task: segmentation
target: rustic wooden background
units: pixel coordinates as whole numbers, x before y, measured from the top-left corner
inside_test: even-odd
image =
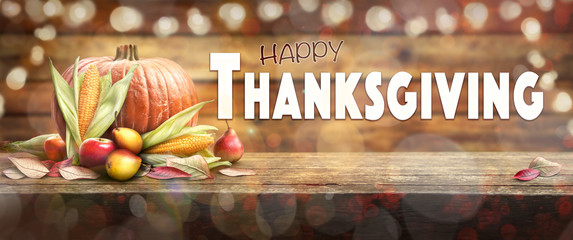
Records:
[[[218,10],[226,1],[119,1],[104,0],[93,4],[96,10],[93,18],[75,27],[65,20],[74,1],[61,1],[60,15],[42,17],[42,9],[32,18],[33,4],[39,2],[46,12],[46,1],[2,1],[0,20],[0,77],[7,80],[0,83],[0,141],[20,140],[55,131],[50,116],[50,103],[53,90],[47,66],[50,57],[61,72],[71,65],[75,57],[114,55],[116,46],[128,43],[139,45],[140,57],[164,57],[176,61],[190,74],[196,85],[200,100],[217,99],[216,73],[209,71],[209,52],[241,52],[241,72],[234,73],[234,118],[230,123],[239,133],[249,152],[364,151],[570,151],[573,147],[573,116],[571,112],[571,95],[573,91],[573,16],[573,2],[560,0],[552,1],[549,10],[543,1],[516,1],[522,11],[514,20],[502,20],[500,1],[481,1],[489,16],[481,29],[473,29],[471,18],[464,15],[471,1],[412,1],[414,11],[394,1],[369,2],[321,1],[314,12],[303,13],[298,1],[278,1],[284,12],[278,19],[268,22],[260,21],[256,9],[261,2],[253,0],[237,1],[245,12],[241,27],[236,30],[229,29]],[[544,111],[535,121],[524,121],[516,112],[510,99],[510,120],[500,120],[495,113],[495,120],[467,120],[467,91],[465,83],[455,120],[445,120],[434,84],[433,120],[420,120],[419,111],[408,121],[397,121],[387,110],[380,121],[348,120],[243,120],[243,72],[271,72],[271,110],[273,109],[281,73],[290,71],[295,79],[299,103],[303,101],[303,73],[336,72],[361,72],[365,75],[373,71],[381,71],[385,80],[381,90],[385,94],[388,79],[397,71],[407,71],[415,77],[408,91],[419,91],[419,72],[444,72],[450,77],[456,72],[492,72],[497,77],[499,72],[509,72],[511,80],[527,69],[541,75],[536,91],[545,91]],[[315,63],[290,64],[260,66],[259,56],[261,43],[268,48],[275,42],[280,47],[287,43],[320,40],[345,41],[337,62],[333,64],[328,57]],[[120,5],[132,7],[142,14],[141,26],[128,32],[118,32],[111,24],[110,13]],[[367,11],[374,5],[383,6],[392,11],[394,24],[385,31],[373,32],[365,22]],[[335,27],[322,24],[321,10],[336,3],[352,4],[352,16]],[[194,7],[211,20],[211,29],[204,35],[196,35],[187,24],[188,11]],[[442,6],[458,21],[453,34],[444,34],[436,27],[434,11]],[[412,38],[405,29],[411,11],[427,18],[428,28],[420,35]],[[163,16],[172,16],[180,24],[174,33],[165,37],[158,36],[151,26]],[[216,103],[211,103],[200,112],[199,123],[218,126],[222,135],[225,124],[216,117]],[[528,42],[522,25],[532,18],[537,19],[541,28],[540,39]],[[25,82],[21,88],[7,84],[15,78],[9,74],[16,66],[26,70]],[[363,79],[354,94],[362,111],[369,102],[364,94]],[[537,50],[541,59],[531,56]],[[303,25],[299,18],[307,18]]]

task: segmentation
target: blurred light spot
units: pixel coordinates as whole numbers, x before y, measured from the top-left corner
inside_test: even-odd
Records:
[[[206,16],[201,14],[198,8],[192,8],[187,12],[188,20],[187,18],[187,23],[192,32],[197,35],[204,35],[209,32],[211,27],[211,23],[210,19]]]
[[[436,18],[436,24],[439,30],[444,34],[451,34],[455,31],[457,24],[457,19],[453,16],[449,14],[448,13],[446,9],[442,7],[441,7],[436,10],[435,14]]]
[[[9,233],[13,233],[15,229],[19,224],[21,219],[23,207],[22,206],[23,202],[27,208],[31,205],[28,199],[24,196],[22,200],[18,194],[3,193],[5,194],[0,194],[0,212],[0,221],[2,224],[2,235],[5,236]],[[16,192],[17,190],[5,185],[7,192]],[[26,215],[26,219],[33,219],[33,216]],[[29,215],[29,211],[28,209],[26,211]]]
[[[394,23],[394,18],[392,12],[388,8],[380,6],[373,6],[368,10],[366,14],[365,21],[367,25],[371,30],[376,32],[385,30],[391,28]]]
[[[512,72],[513,79],[516,81],[519,77],[520,75],[529,70],[526,66],[520,64],[515,66]]]
[[[218,195],[218,202],[220,207],[224,210],[228,212],[233,210],[234,206],[235,203],[233,194],[232,193],[224,192],[220,192]]]
[[[13,90],[18,90],[24,87],[26,80],[27,76],[27,72],[24,68],[19,66],[12,69],[8,74],[6,80],[6,82],[9,88]]]
[[[2,2],[1,8],[2,6],[2,12],[5,17],[9,18],[17,16],[21,11],[21,7],[18,3],[11,1],[2,1],[1,4]]]
[[[137,194],[131,196],[129,202],[129,207],[132,214],[137,217],[141,218],[145,217],[145,216],[147,212],[147,203],[145,199],[141,195]]]
[[[538,20],[534,18],[530,17],[529,17],[525,19],[524,19],[521,24],[521,29],[527,40],[532,41],[536,41],[540,38],[541,32],[541,26]]]
[[[170,35],[176,32],[179,28],[179,24],[176,18],[174,17],[162,17],[156,21],[153,26],[153,30],[156,35],[161,37],[165,37]]]
[[[546,63],[546,61],[545,59],[538,50],[531,50],[527,55],[527,59],[529,63],[533,65],[535,68],[539,68],[543,67]]]
[[[137,10],[133,8],[121,6],[113,10],[110,16],[110,24],[116,31],[123,32],[129,31],[133,29],[139,28],[142,24],[143,18],[142,14]]]
[[[464,16],[469,20],[471,24],[474,29],[480,29],[484,24],[488,17],[488,11],[486,6],[482,3],[476,2],[472,2],[467,5],[464,10]]]
[[[400,237],[402,230],[398,221],[391,216],[391,214],[382,207],[378,207],[374,205],[368,205],[370,206],[365,213],[366,218],[364,220],[357,224],[353,234],[353,239],[396,239],[400,239]]]
[[[91,20],[95,16],[96,8],[95,4],[91,1],[87,0],[76,2],[72,4],[67,7],[67,11],[64,17],[65,23],[70,26],[76,26],[80,25],[85,22]]]
[[[560,92],[556,97],[552,105],[554,110],[560,112],[568,112],[571,108],[573,104],[573,102],[570,96],[567,92]]]
[[[353,8],[352,3],[346,0],[336,0],[338,1],[328,3],[323,6],[322,10],[322,14],[321,14],[323,22],[327,25],[332,27],[338,25],[344,21],[349,19],[353,13]]]
[[[268,135],[266,139],[266,143],[270,148],[274,148],[278,147],[281,143],[282,139],[280,135],[275,133]]]
[[[57,33],[55,27],[52,25],[47,25],[41,28],[36,28],[34,31],[34,36],[41,40],[46,41],[52,40],[55,39]]]
[[[77,209],[75,208],[68,208],[67,206],[67,210],[64,217],[63,221],[66,227],[69,229],[73,228],[78,222],[79,218],[79,214]]]
[[[555,84],[555,80],[557,79],[558,75],[556,71],[552,70],[543,74],[540,78],[539,86],[544,90],[549,90],[553,89]]]
[[[27,0],[25,4],[25,10],[29,18],[33,21],[37,23],[43,22],[43,21],[47,19],[42,9],[43,3],[39,0]]]
[[[343,121],[332,121],[332,122],[323,124],[320,131],[317,141],[316,147],[318,152],[363,152],[365,147],[364,144],[364,137],[360,132],[351,122]]]
[[[325,199],[330,201],[331,200],[333,199],[334,195],[334,193],[326,193],[325,195]]]
[[[318,9],[320,3],[319,0],[298,0],[298,2],[302,9],[306,12],[313,12]]]
[[[5,110],[5,102],[3,97],[0,93],[0,117],[1,119],[4,114]]]
[[[408,36],[412,37],[416,37],[423,33],[427,30],[428,26],[428,22],[427,22],[426,18],[420,16],[413,19],[407,21],[405,25],[405,31]]]
[[[567,130],[570,135],[573,135],[573,119],[570,119],[567,124]]]
[[[43,11],[46,16],[51,17],[57,16],[61,15],[63,11],[63,7],[62,3],[58,0],[48,0],[43,6]]]
[[[277,2],[268,0],[264,1],[259,4],[257,9],[257,13],[261,20],[267,22],[275,20],[283,15],[283,8],[281,4]]]
[[[41,46],[37,45],[34,45],[36,46],[32,47],[30,55],[30,61],[33,65],[37,66],[42,64],[44,61],[44,50]]]
[[[47,224],[52,224],[61,222],[64,220],[66,212],[65,202],[60,194],[40,194],[35,200],[33,206],[35,215],[42,223]]]
[[[227,3],[222,5],[219,9],[219,16],[224,20],[225,24],[228,29],[233,31],[238,30],[241,26],[246,16],[246,13],[244,8],[241,4],[235,3]]]
[[[537,6],[538,4],[539,9],[545,12],[546,12],[550,11],[553,7],[554,5],[554,1],[552,0],[536,0]]]
[[[512,1],[503,1],[500,5],[499,11],[500,15],[503,19],[507,21],[512,20],[516,18],[521,14],[522,10],[521,6],[517,3]]]

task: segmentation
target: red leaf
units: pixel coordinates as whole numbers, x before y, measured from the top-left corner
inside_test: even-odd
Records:
[[[50,160],[49,160],[42,161],[42,165],[43,163],[44,165],[47,169],[51,169],[55,163],[54,161]]]
[[[516,173],[513,177],[514,178],[519,179],[517,180],[527,181],[531,180],[539,176],[540,172],[539,170],[535,169],[523,169]]]
[[[62,168],[67,167],[72,165],[73,158],[69,158],[69,159],[58,162],[56,162],[50,169],[49,167],[50,171],[47,175],[47,176],[54,177],[60,177],[59,169]]]
[[[186,178],[191,177],[191,175],[185,172],[173,167],[163,166],[165,167],[157,167],[152,169],[146,176],[156,179],[163,179],[182,178]]]

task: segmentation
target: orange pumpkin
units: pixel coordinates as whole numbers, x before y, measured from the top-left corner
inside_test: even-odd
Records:
[[[78,64],[78,73],[85,72],[91,64],[95,64],[100,72],[100,77],[111,71],[112,83],[122,79],[133,64],[140,64],[135,71],[122,109],[117,118],[117,126],[132,128],[141,134],[155,129],[172,116],[185,109],[199,102],[193,81],[180,65],[170,60],[163,58],[139,58],[136,45],[124,45],[117,48],[116,56],[92,57],[80,60]],[[54,96],[52,103],[52,118],[61,136],[65,139],[65,122],[59,107]],[[71,86],[72,82],[73,69],[73,64],[61,75]],[[187,125],[193,126],[197,124],[197,115]]]

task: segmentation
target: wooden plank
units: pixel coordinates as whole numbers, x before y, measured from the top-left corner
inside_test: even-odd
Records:
[[[26,114],[30,115],[47,114],[51,114],[51,103],[53,96],[53,87],[51,82],[29,82],[22,89],[14,90],[7,88],[0,88],[0,94],[4,98],[5,104],[5,115],[21,115]],[[542,115],[549,113],[562,113],[554,109],[553,105],[559,93],[565,92],[573,97],[573,85],[571,81],[567,80],[560,80],[555,83],[554,89],[548,90],[541,89],[538,84],[535,89],[528,88],[524,96],[526,102],[531,104],[531,91],[544,92],[544,107]],[[214,100],[218,100],[218,83],[197,81],[195,85],[200,101]],[[236,82],[233,86],[233,98],[234,114],[239,116],[244,115],[245,106],[244,85]],[[366,92],[363,80],[357,86],[354,93],[355,100],[363,116],[366,105],[373,104],[366,94]],[[404,104],[404,92],[417,92],[417,112],[421,112],[420,82],[411,82],[408,89],[401,88],[398,95],[400,103]],[[463,86],[458,103],[456,113],[467,116],[468,106],[467,79]],[[432,111],[436,114],[443,114],[442,104],[435,81],[433,79],[432,96]],[[303,117],[305,112],[304,103],[304,82],[296,81],[295,86],[299,106]],[[272,82],[269,87],[270,105],[270,109],[271,117],[275,105],[280,84],[276,82]],[[509,87],[509,110],[512,116],[518,117],[513,100],[513,90],[515,82],[511,81]],[[385,113],[389,115],[389,110],[387,102],[387,92],[388,82],[384,81],[381,87],[378,88],[384,97],[385,105]],[[206,105],[201,111],[202,114],[217,114],[217,104],[215,103]],[[331,91],[331,116],[334,117],[335,101],[335,85],[333,80],[330,87]],[[480,116],[483,116],[483,87],[479,87],[479,108]],[[256,106],[255,111],[258,116],[259,110]],[[318,111],[314,114],[319,118]]]
[[[140,57],[163,57],[171,59],[180,64],[195,81],[215,81],[218,73],[209,71],[209,54],[216,52],[241,52],[241,72],[234,72],[234,81],[243,82],[245,72],[269,72],[271,79],[279,80],[284,72],[290,72],[295,79],[302,80],[305,72],[311,72],[318,76],[320,72],[360,72],[365,75],[374,71],[381,71],[386,80],[401,70],[408,72],[418,79],[421,72],[446,72],[448,76],[456,72],[491,72],[496,76],[501,72],[510,72],[512,79],[515,66],[522,65],[540,74],[553,70],[557,72],[560,79],[573,79],[573,72],[570,67],[573,63],[570,51],[573,47],[572,34],[546,34],[540,41],[533,43],[526,41],[521,34],[475,35],[453,35],[449,41],[443,41],[443,36],[433,35],[412,38],[404,36],[358,36],[334,35],[330,37],[322,37],[314,35],[294,35],[245,37],[232,35],[224,37],[199,37],[173,36],[165,38],[132,35],[114,36],[103,35],[95,37],[91,36],[64,35],[47,42],[42,42],[28,35],[3,34],[0,38],[0,42],[4,43],[0,52],[0,76],[4,76],[15,66],[24,65],[28,70],[28,80],[33,81],[46,81],[50,79],[47,61],[36,67],[29,62],[29,50],[36,44],[44,48],[46,57],[50,57],[58,70],[63,71],[72,64],[77,56],[100,56],[113,55],[118,44],[123,43],[131,43],[139,45]],[[272,44],[277,42],[279,49],[284,44],[305,41],[315,41],[319,39],[336,42],[345,40],[336,63],[332,63],[333,53],[313,64],[308,60],[299,64],[288,62],[278,65],[267,62],[265,66],[261,66],[260,57],[260,46],[265,44],[269,56]],[[527,61],[527,54],[534,49],[538,50],[546,60],[547,64],[541,69],[533,68]]]
[[[163,181],[146,178],[139,178],[126,182],[120,182],[104,179],[93,181],[67,181],[57,178],[11,180],[4,176],[0,177],[0,193],[34,194],[55,192],[62,193],[76,193],[93,194],[111,192],[134,193],[172,192],[191,193],[215,193],[219,192],[240,193],[288,193],[309,194],[326,193],[339,194],[343,193],[364,194],[380,193],[392,186],[394,193],[477,194],[514,195],[518,193],[522,195],[570,195],[573,185],[569,180],[573,172],[565,166],[573,164],[573,153],[530,153],[516,152],[494,153],[483,152],[479,153],[441,152],[441,153],[248,153],[235,166],[257,170],[257,176],[237,178],[216,174],[214,179],[203,181],[173,180],[166,186]],[[533,158],[540,155],[552,160],[562,163],[565,167],[560,174],[554,177],[540,178],[527,182],[522,182],[511,178],[517,171],[526,167]],[[0,169],[4,169],[11,165],[5,158],[0,163]]]
[[[428,33],[439,33],[434,20],[436,10],[441,7],[456,18],[456,33],[497,33],[502,32],[521,33],[521,22],[527,17],[535,17],[541,24],[544,32],[567,32],[573,30],[572,26],[567,18],[571,12],[571,6],[570,2],[556,1],[552,5],[554,10],[545,12],[536,6],[522,7],[519,15],[515,20],[505,21],[500,16],[500,1],[490,0],[479,1],[486,6],[488,13],[487,20],[479,30],[475,30],[464,16],[464,7],[469,3],[462,0],[435,3],[425,1],[417,2],[416,8],[406,4],[402,4],[386,1],[374,3],[366,1],[350,1],[352,13],[349,20],[344,21],[336,27],[329,27],[325,25],[321,15],[323,4],[317,5],[318,9],[308,13],[302,10],[300,5],[296,2],[285,0],[279,0],[284,10],[284,14],[274,21],[268,22],[261,21],[257,14],[259,2],[255,0],[247,0],[237,1],[244,7],[246,18],[240,30],[234,30],[227,28],[218,13],[222,3],[206,1],[190,1],[176,0],[167,2],[158,0],[126,0],[119,2],[111,0],[95,1],[97,11],[93,19],[79,26],[68,26],[62,21],[61,17],[49,18],[43,22],[54,24],[58,32],[66,34],[75,33],[90,34],[94,33],[105,34],[120,34],[111,27],[109,17],[114,9],[120,6],[127,6],[137,9],[143,16],[141,27],[127,33],[154,34],[153,25],[160,17],[167,16],[175,17],[180,25],[176,32],[178,34],[192,34],[187,24],[187,11],[193,7],[198,9],[210,18],[212,25],[210,34],[243,34],[247,35],[264,34],[279,34],[287,32],[308,32],[325,34],[324,28],[333,33],[344,34],[373,34],[365,23],[366,12],[373,6],[383,6],[392,11],[394,23],[392,27],[382,33],[404,34],[404,26],[407,19],[420,16],[425,18],[428,23]],[[40,24],[34,22],[26,15],[24,3],[18,1],[22,10],[16,17],[10,18],[0,16],[0,28],[7,32],[14,33],[32,33]]]
[[[571,146],[564,138],[569,134],[565,128],[572,117],[569,115],[560,115],[546,114],[533,121],[526,121],[514,115],[508,120],[467,120],[465,116],[459,116],[454,120],[444,120],[440,114],[432,120],[420,120],[419,114],[406,121],[399,121],[388,115],[383,116],[380,121],[354,120],[292,120],[288,118],[281,120],[247,120],[237,117],[230,122],[241,138],[248,152],[338,152],[343,151],[356,152],[373,151],[380,152],[403,151],[562,151],[569,150]],[[49,116],[5,117],[0,120],[0,140],[7,140],[11,141],[28,139],[36,135],[55,132],[55,128]],[[200,115],[199,124],[208,124],[219,128],[220,135],[226,127],[225,121],[217,120],[215,115]]]

